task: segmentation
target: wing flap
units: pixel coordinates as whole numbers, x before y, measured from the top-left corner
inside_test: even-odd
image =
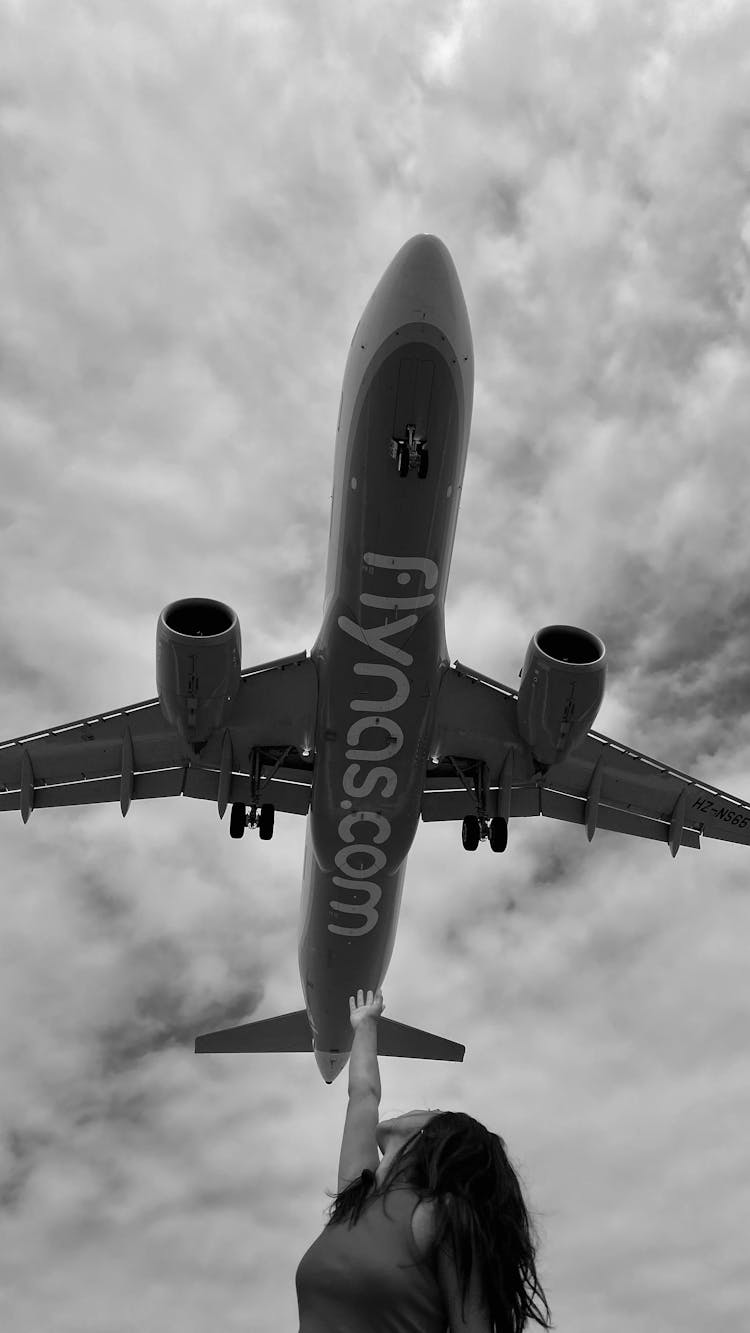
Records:
[[[587,801],[563,791],[542,787],[524,787],[512,790],[510,812],[511,818],[543,815],[548,817],[582,825],[586,825]],[[599,802],[595,827],[669,843],[671,822],[649,817],[630,810],[618,808]],[[459,820],[476,813],[475,802],[466,790],[425,791],[422,804],[422,819],[426,822],[434,821]],[[682,832],[680,845],[698,849],[701,843],[698,830],[686,825]],[[489,819],[497,815],[499,806],[499,787],[493,787],[488,790],[487,810]]]
[[[218,802],[219,772],[188,766],[176,768],[134,774],[131,800],[148,799],[181,795]],[[34,787],[31,809],[39,809],[121,801],[122,792],[120,776]],[[304,815],[309,811],[312,784],[273,778],[265,785],[261,794],[264,800],[273,803],[276,811]],[[233,774],[228,802],[251,804],[251,781],[248,775]],[[21,810],[22,794],[20,790],[0,793],[0,811]]]
[[[450,779],[437,779],[447,785],[443,788],[433,787],[428,776],[421,806],[421,817],[424,822],[459,820],[476,813],[476,802],[465,788],[449,789]],[[541,812],[539,787],[534,786],[518,786],[511,791],[510,818],[519,817],[538,816]],[[490,786],[487,795],[487,810],[489,819],[499,814],[499,787]]]
[[[683,789],[694,780],[633,751],[627,750],[592,732],[581,743],[566,759],[549,771],[548,779],[574,796],[586,797],[593,771],[601,760],[601,800],[611,804],[635,809],[652,817],[667,819]]]
[[[648,817],[630,810],[613,807],[599,802],[596,819],[596,830],[603,829],[651,839],[667,843],[670,841],[671,822]],[[547,788],[541,790],[541,813],[546,816],[582,825],[586,824],[587,801],[560,791]],[[700,837],[697,830],[686,825],[681,832],[679,845],[700,849]]]
[[[121,798],[121,777],[108,777],[34,788],[31,809],[38,809],[112,802],[119,802]],[[180,768],[134,774],[132,799],[145,799],[177,795],[181,794],[184,769]],[[0,811],[18,810],[22,808],[22,792],[18,790],[7,792],[0,791]]]
[[[306,815],[310,807],[312,787],[310,780],[291,781],[275,777],[265,782],[260,792],[260,801],[272,803],[276,811],[302,815]],[[186,772],[184,795],[217,803],[220,773],[191,765]],[[250,776],[236,773],[232,775],[228,802],[250,805],[253,798]]]

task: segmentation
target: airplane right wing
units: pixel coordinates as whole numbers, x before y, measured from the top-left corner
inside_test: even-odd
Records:
[[[540,774],[517,727],[517,692],[457,662],[443,674],[431,749],[438,762],[428,762],[421,811],[423,821],[459,820],[476,814],[483,803],[485,819],[540,815],[584,825],[590,841],[597,828],[667,842],[674,857],[680,846],[700,848],[701,836],[750,845],[750,804],[592,730],[564,759]]]

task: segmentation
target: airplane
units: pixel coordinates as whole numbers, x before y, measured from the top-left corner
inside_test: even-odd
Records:
[[[666,843],[674,857],[680,847],[699,848],[701,836],[750,844],[750,805],[590,729],[604,698],[606,647],[594,633],[566,624],[547,625],[532,634],[516,691],[448,656],[443,614],[472,415],[474,364],[470,322],[456,269],[446,245],[434,235],[418,234],[403,244],[377,285],[355,330],[347,360],[338,416],[323,621],[312,649],[242,670],[239,616],[221,601],[196,597],[173,601],[158,616],[156,639],[156,698],[0,743],[0,810],[20,810],[24,825],[36,808],[118,801],[124,817],[133,801],[180,795],[214,802],[238,840],[249,827],[270,840],[276,811],[307,817],[298,942],[304,1009],[197,1037],[195,1053],[312,1051],[324,1081],[330,1085],[348,1062],[353,1039],[347,998],[360,988],[378,990],[392,957],[408,855],[420,821],[460,821],[463,847],[470,852],[486,841],[494,853],[506,849],[510,820],[540,815],[584,826],[589,842],[599,828]],[[464,1045],[381,1016],[378,1023],[378,1055],[462,1061]]]

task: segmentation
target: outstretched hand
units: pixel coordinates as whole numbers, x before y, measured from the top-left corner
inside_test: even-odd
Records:
[[[367,990],[366,999],[364,990],[359,989],[356,996],[349,996],[350,1016],[350,1024],[355,1031],[362,1021],[368,1018],[378,1020],[385,1006],[380,987],[374,994],[372,990]]]

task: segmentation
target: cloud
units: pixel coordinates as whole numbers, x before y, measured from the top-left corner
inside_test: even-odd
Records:
[[[748,18],[744,5],[533,3],[347,6],[132,3],[118,18],[95,7],[1,4],[0,435],[0,707],[5,737],[153,696],[155,618],[171,598],[216,595],[239,610],[246,666],[312,646],[320,623],[337,409],[348,343],[385,264],[412,232],[435,231],[450,245],[467,298],[476,354],[475,414],[445,612],[450,653],[513,686],[534,629],[565,620],[601,633],[609,653],[608,691],[598,728],[739,795],[748,795],[746,464],[750,132],[745,103]],[[294,1268],[323,1224],[343,1127],[343,1083],[325,1088],[307,1055],[194,1058],[191,1034],[301,1006],[296,944],[304,826],[281,815],[272,844],[231,841],[208,803],[173,800],[131,810],[36,811],[26,829],[12,813],[3,820],[3,926],[0,935],[4,1075],[0,1097],[1,1272],[13,1327],[153,1327],[274,1329],[295,1319]],[[383,1109],[436,1105],[466,1109],[503,1134],[543,1225],[540,1267],[558,1328],[617,1330],[627,1318],[691,1332],[747,1310],[746,906],[744,849],[714,844],[672,860],[664,847],[535,820],[516,820],[505,855],[464,854],[457,826],[420,827],[410,858],[395,951],[384,986],[390,1016],[466,1042],[463,1065],[382,1060]]]

